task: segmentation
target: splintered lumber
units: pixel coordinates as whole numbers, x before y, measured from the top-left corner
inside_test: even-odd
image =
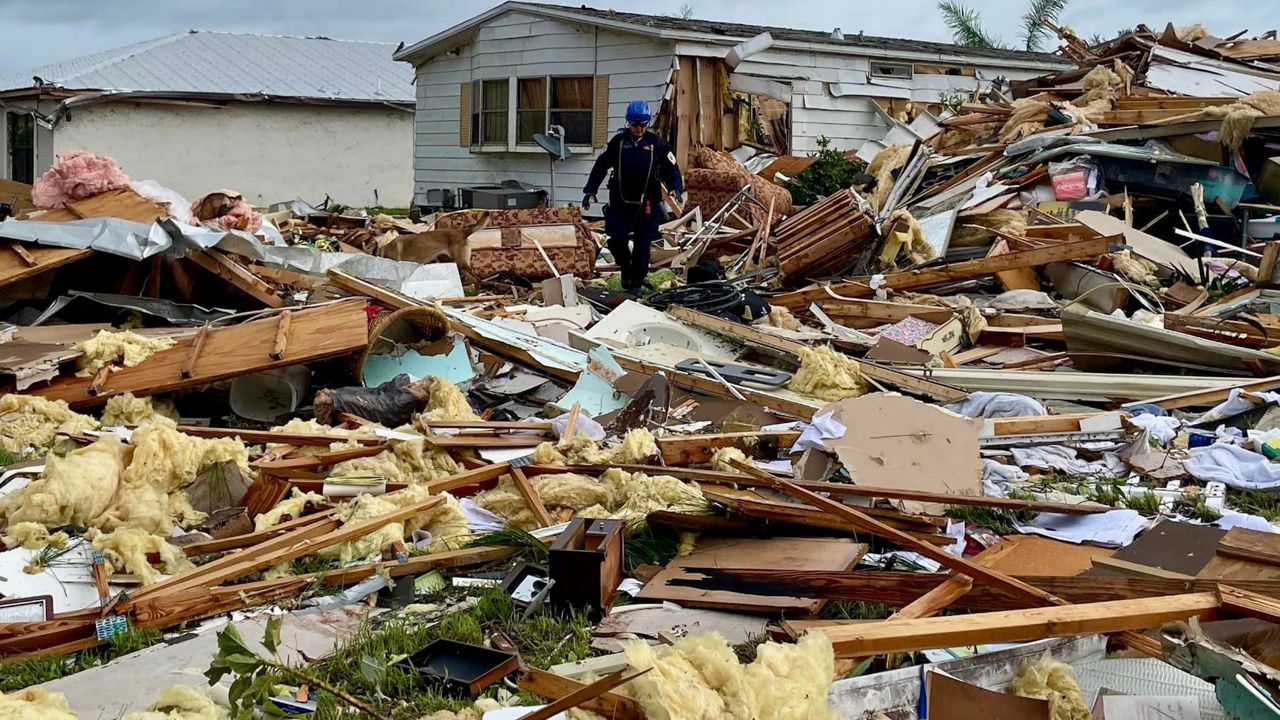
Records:
[[[210,328],[190,379],[180,376],[195,341],[194,336],[178,337],[174,346],[154,354],[136,366],[119,368],[112,372],[109,386],[96,396],[87,393],[91,378],[69,376],[59,378],[46,387],[30,390],[34,394],[53,400],[63,400],[76,408],[104,403],[109,397],[127,392],[142,396],[201,385],[238,376],[358,352],[367,345],[368,333],[363,301],[351,300],[296,310],[291,325],[292,342],[281,361],[269,358],[278,323],[272,316],[236,325]]]
[[[272,359],[277,360],[283,359],[288,343],[289,339],[292,314],[292,310],[283,310],[279,316],[277,330],[273,347],[270,355]]]
[[[534,488],[520,468],[512,467],[509,472],[518,491],[533,514],[538,527],[543,528],[548,527],[554,524],[536,488]]]
[[[1221,606],[1217,593],[1207,592],[1161,597],[1003,611],[999,612],[830,626],[822,628],[832,643],[837,657],[862,657],[890,653],[984,644],[1034,641],[1048,638],[1141,630],[1197,616],[1216,613]]]
[[[807,346],[803,343],[779,337],[746,325],[729,321],[722,318],[681,307],[673,306],[666,310],[667,314],[681,321],[731,338],[755,347],[766,347],[795,357],[797,362],[800,350]],[[906,373],[863,360],[859,362],[860,371],[868,378],[944,402],[953,402],[966,398],[969,393],[956,387]]]
[[[1237,527],[1232,529],[1219,541],[1216,551],[1217,555],[1271,565],[1280,565],[1280,538],[1270,533]]]
[[[554,699],[564,698],[583,690],[587,685],[572,679],[534,668],[528,667],[522,669],[518,679],[519,688],[536,696]],[[579,707],[594,712],[612,720],[643,720],[645,716],[635,700],[610,692],[606,692],[597,697],[582,702]]]
[[[230,550],[251,547],[261,542],[278,537],[300,527],[309,526],[332,518],[331,512],[320,512],[292,519],[275,526],[246,534],[214,539],[185,545],[181,548],[188,557],[225,552]]]
[[[771,502],[758,497],[752,497],[752,493],[740,490],[703,488],[704,494],[709,501],[722,505],[739,515],[791,525],[795,525],[832,530],[857,536],[864,529],[854,524],[799,504]],[[931,544],[943,546],[954,545],[954,537],[939,534],[940,528],[916,521],[914,517],[880,510],[871,510],[868,514],[893,527]]]
[[[1271,623],[1280,622],[1280,600],[1255,593],[1232,586],[1220,585],[1218,591],[1223,609],[1233,614],[1265,621]]]
[[[583,705],[604,695],[613,689],[637,678],[653,669],[649,668],[627,675],[626,669],[609,674],[564,696],[545,706],[520,717],[519,720],[547,720],[563,712]]]
[[[944,585],[956,576],[950,574],[864,571],[844,572],[688,567],[688,573],[703,577],[682,580],[681,584],[706,590],[719,590],[762,595],[804,595],[817,598],[886,604],[895,607],[905,607]],[[1019,576],[1019,579],[1072,603],[1091,603],[1192,593],[1215,592],[1224,584],[1265,597],[1280,599],[1280,580],[1248,580],[1176,579],[1145,577]],[[991,587],[976,585],[953,602],[954,607],[971,610],[991,611],[1025,608],[1027,603]],[[981,554],[974,560],[981,562]]]
[[[1154,398],[1137,400],[1123,406],[1128,407],[1146,404],[1153,404],[1167,410],[1194,407],[1212,407],[1228,399],[1232,390],[1238,388],[1250,392],[1260,392],[1280,389],[1280,376],[1272,376],[1248,382],[1224,382],[1221,387],[1205,390],[1197,390]]]
[[[1124,240],[1121,236],[1111,237],[1098,237],[1068,242],[986,258],[952,263],[885,275],[885,288],[898,291],[918,290],[954,282],[985,277],[1001,272],[1042,266],[1050,263],[1093,258],[1107,253],[1113,244]],[[859,298],[871,297],[875,292],[867,281],[855,281],[809,288],[776,296],[770,299],[771,304],[781,305],[793,311],[807,307],[809,303],[829,298],[828,290],[841,296]]]
[[[187,257],[203,268],[215,274],[265,305],[274,308],[285,307],[285,301],[274,288],[220,251],[211,249],[189,253]]]
[[[177,426],[178,431],[191,436],[205,438],[221,438],[225,437],[238,438],[245,443],[254,444],[272,443],[299,446],[310,445],[327,447],[334,443],[354,441],[362,445],[383,445],[388,441],[384,438],[375,436],[370,437],[321,434],[289,433],[270,430],[261,430],[192,426]]]
[[[1113,508],[1096,503],[1079,504],[928,492],[842,483],[796,481],[796,485],[814,492],[823,492],[834,496],[867,497],[943,504],[998,508],[1013,511],[1050,512],[1068,514],[1095,514],[1107,512]],[[739,473],[665,466],[634,464],[611,465],[571,465],[567,467],[532,465],[525,468],[525,472],[577,472],[585,474],[598,474],[613,466],[631,472],[643,472],[647,474],[664,474],[691,481],[728,485],[774,487],[770,482],[762,482]]]
[[[664,463],[670,465],[686,465],[710,462],[712,456],[719,448],[732,447],[742,450],[749,455],[756,454],[774,456],[779,448],[792,446],[799,437],[800,431],[757,431],[751,432],[692,435],[670,435],[656,439]]]
[[[163,595],[185,589],[218,585],[275,565],[293,560],[331,546],[365,536],[391,523],[397,523],[423,513],[444,502],[443,496],[435,496],[428,499],[364,521],[348,524],[324,533],[313,530],[328,527],[329,523],[323,522],[281,536],[256,547],[252,553],[238,553],[225,556],[185,574],[144,589],[153,591],[148,596],[158,595],[155,589],[163,585]],[[263,551],[263,546],[279,543],[283,546],[271,552]]]
[[[917,552],[949,569],[982,581],[1037,604],[1060,605],[1066,602],[1049,593],[999,572],[991,570],[961,557],[956,556],[875,519],[857,510],[802,488],[791,482],[774,477],[740,461],[730,460],[730,464],[759,481],[774,483],[773,487],[805,503],[862,527],[865,531]]]
[[[831,195],[814,205],[780,223],[773,232],[777,242],[777,254],[780,268],[784,277],[829,275],[850,262],[860,249],[875,238],[875,228],[873,220],[859,210],[856,198],[850,190],[845,189]]]

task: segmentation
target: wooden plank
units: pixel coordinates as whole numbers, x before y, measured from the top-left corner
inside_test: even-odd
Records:
[[[518,685],[522,690],[541,697],[554,699],[568,696],[583,689],[586,685],[578,681],[535,668],[525,666],[518,677]],[[607,692],[600,696],[582,703],[580,707],[614,720],[644,720],[644,715],[636,701],[613,692]]]
[[[701,567],[691,566],[688,570],[690,578],[683,583],[692,587],[758,594],[803,595],[834,600],[880,603],[903,608],[939,587],[955,575],[944,573],[883,572],[873,571],[835,572],[795,570],[773,570]],[[1020,579],[1073,603],[1095,603],[1149,597],[1154,598],[1187,593],[1217,592],[1220,585],[1226,584],[1264,596],[1280,600],[1280,580],[1227,580],[1197,579],[1185,580],[1145,577],[1101,577],[1030,575],[1017,575]],[[970,610],[995,611],[1029,607],[1026,602],[993,588],[975,584],[969,592],[955,600],[954,607]]]
[[[182,550],[188,557],[225,552],[230,550],[251,547],[266,540],[275,538],[299,528],[308,526],[331,519],[332,514],[328,512],[321,512],[296,518],[266,529],[245,534],[205,541],[182,546]]]
[[[606,694],[613,689],[642,675],[654,669],[651,667],[628,675],[627,669],[616,671],[555,700],[551,703],[527,714],[521,716],[519,720],[547,720],[565,711],[579,707]]]
[[[275,289],[218,250],[194,251],[185,256],[201,267],[215,274],[265,305],[274,308],[284,307],[287,303],[279,295]]]
[[[287,347],[289,339],[292,316],[292,310],[284,310],[280,314],[272,351],[270,353],[270,357],[274,360],[280,360],[284,357]]]
[[[191,344],[185,362],[178,372],[181,379],[187,380],[193,377],[195,368],[212,325],[205,323],[197,332],[194,339]]]
[[[324,446],[350,441],[354,441],[364,445],[382,445],[387,442],[385,438],[373,436],[368,437],[322,434],[286,433],[277,431],[193,426],[177,426],[178,431],[194,437],[209,438],[221,438],[225,437],[238,438],[248,444],[276,444]]]
[[[948,283],[985,277],[999,272],[1046,265],[1050,263],[1093,258],[1107,253],[1113,244],[1123,239],[1118,237],[1098,237],[1064,243],[987,258],[965,261],[885,275],[884,287],[894,290],[918,290]],[[784,306],[794,311],[829,296],[826,287],[814,287],[772,297],[770,303]],[[853,297],[870,297],[875,293],[866,280],[832,284],[830,290],[840,296]]]
[[[812,492],[821,492],[836,496],[884,498],[929,503],[999,508],[1014,511],[1051,512],[1070,514],[1094,514],[1106,512],[1113,509],[1096,503],[1078,504],[936,493],[842,483],[809,482],[801,481],[795,484]],[[698,482],[732,485],[774,487],[737,473],[698,469],[632,464],[621,464],[608,466],[572,465],[566,468],[557,466],[528,466],[539,472],[578,472],[599,474],[609,467],[616,467],[632,472],[643,472],[651,474],[665,474]]]
[[[1094,557],[1092,561],[1095,567],[1100,567],[1126,575],[1138,577],[1150,577],[1181,580],[1189,580],[1194,579],[1191,575],[1165,570],[1161,568],[1137,563],[1113,557],[1104,557]]]
[[[672,435],[658,438],[657,442],[664,465],[690,465],[710,462],[712,455],[721,448],[732,447],[742,450],[749,455],[773,458],[780,448],[791,447],[799,437],[800,431],[756,431],[752,432],[693,435]]]
[[[690,587],[681,580],[689,575],[687,568],[705,566],[751,568],[782,570],[800,568],[810,569],[845,570],[853,567],[866,551],[866,546],[841,538],[774,537],[765,539],[749,538],[717,538],[701,540],[692,554],[671,560],[636,596],[637,601],[651,602],[670,601],[684,606],[752,612],[766,612],[811,613],[820,608],[824,601],[803,596],[757,595],[734,592],[706,591]]]
[[[192,572],[172,578],[172,583],[162,591],[166,595],[180,590],[211,586],[231,581],[260,570],[304,556],[325,548],[365,536],[391,523],[402,522],[407,519],[423,513],[444,502],[443,496],[435,496],[428,499],[364,521],[349,523],[329,532],[298,540],[294,536],[300,536],[312,526],[286,534],[268,542],[289,541],[285,547],[266,553],[257,548],[251,553],[238,553],[228,557],[235,562],[225,563],[210,569],[218,560],[203,566]],[[313,527],[320,528],[325,527],[326,523],[318,523]]]
[[[4,287],[57,268],[89,257],[96,252],[91,249],[83,249],[48,247],[31,244],[23,246],[25,251],[36,264],[31,264],[13,249],[13,244],[6,244],[6,251],[0,253],[0,287]]]
[[[533,514],[538,527],[543,528],[548,527],[554,524],[536,488],[534,488],[520,468],[511,467],[510,474],[518,491]]]
[[[1192,593],[1164,597],[1024,609],[990,613],[877,622],[838,626],[825,629],[838,657],[858,657],[950,647],[1031,641],[1049,638],[1147,629],[1197,616],[1213,616],[1221,605],[1217,593]]]
[[[733,338],[748,345],[770,348],[798,358],[799,350],[807,346],[798,342],[778,337],[751,327],[686,308],[674,306],[666,310],[667,314],[683,322]],[[953,402],[966,398],[968,393],[958,388],[905,373],[866,361],[860,361],[859,366],[864,375],[878,381],[900,388],[904,388],[944,402]],[[711,382],[718,388],[718,383]]]
[[[673,366],[662,366],[620,354],[614,354],[615,361],[626,370],[649,375],[665,374],[672,385],[713,396],[729,399],[736,399],[723,385],[711,378],[675,370]],[[814,405],[805,404],[743,386],[734,387],[748,402],[756,403],[769,412],[807,421],[812,418],[818,401],[814,400]]]
[[[1232,529],[1219,541],[1216,551],[1218,555],[1245,560],[1257,563],[1280,565],[1280,537],[1270,533],[1237,527]]]
[[[862,527],[865,531],[919,553],[949,569],[971,577],[1036,603],[1058,605],[1065,604],[1061,599],[1016,579],[981,566],[964,558],[956,556],[889,526],[857,510],[802,488],[791,482],[774,477],[740,461],[730,460],[731,465],[758,480],[775,483],[774,487],[797,499]]]
[[[1233,614],[1265,621],[1272,623],[1280,623],[1280,600],[1229,585],[1220,585],[1218,591],[1223,609]]]
[[[192,336],[177,338],[175,346],[153,355],[134,367],[121,368],[113,372],[109,388],[96,397],[87,394],[90,378],[63,377],[30,392],[52,400],[64,400],[76,408],[104,403],[111,396],[127,392],[142,396],[205,384],[241,375],[343,355],[362,350],[367,344],[367,320],[362,301],[346,301],[296,311],[291,331],[298,342],[293,343],[282,360],[272,360],[265,350],[271,343],[278,322],[273,318],[265,318],[210,330],[202,354],[202,361],[189,379],[180,378],[180,373],[193,342]]]
[[[1040,282],[1035,270],[1029,267],[1025,267],[1010,270],[1001,271],[994,274],[1005,291],[1020,290],[1040,290]],[[1011,252],[1006,239],[998,237],[992,244],[987,256],[987,258],[1006,255]]]
[[[385,307],[395,310],[422,305],[422,303],[399,293],[363,280],[337,269],[332,269],[327,272],[329,282],[340,289],[355,295],[372,298]]]
[[[1226,381],[1222,387],[1209,390],[1200,390],[1134,401],[1122,407],[1130,407],[1145,404],[1154,404],[1167,410],[1194,407],[1212,407],[1228,399],[1232,390],[1238,388],[1250,392],[1262,392],[1280,389],[1280,376],[1269,377],[1242,383]]]

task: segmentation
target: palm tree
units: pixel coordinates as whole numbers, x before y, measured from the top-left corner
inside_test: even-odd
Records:
[[[984,28],[978,11],[965,5],[957,0],[942,0],[938,6],[957,44],[968,47],[987,49],[1012,49],[999,38]],[[1042,51],[1049,29],[1043,24],[1045,20],[1056,23],[1070,0],[1031,0],[1027,11],[1022,18],[1022,26],[1019,37],[1026,51]]]

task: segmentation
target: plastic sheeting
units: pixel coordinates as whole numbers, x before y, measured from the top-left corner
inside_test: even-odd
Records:
[[[945,406],[948,410],[973,418],[987,418],[1043,416],[1048,414],[1046,408],[1039,402],[1029,397],[1013,393],[983,392],[973,392],[967,399]]]
[[[1238,490],[1266,490],[1280,487],[1280,464],[1274,464],[1265,456],[1226,442],[1217,442],[1207,448],[1192,449],[1190,458],[1183,462],[1184,469],[1198,480],[1207,482],[1216,481]]]
[[[95,218],[56,223],[8,219],[0,223],[0,237],[18,241],[35,243],[43,246],[80,249],[89,249],[139,260],[163,253],[172,248],[172,241],[167,234],[156,225],[148,226],[144,224],[116,218]]]
[[[1099,514],[1081,515],[1072,515],[1053,513],[1041,513],[1029,523],[1015,525],[1018,531],[1025,534],[1036,534],[1075,544],[1087,543],[1109,547],[1121,547],[1129,545],[1147,525],[1147,520],[1134,510],[1122,509]]]

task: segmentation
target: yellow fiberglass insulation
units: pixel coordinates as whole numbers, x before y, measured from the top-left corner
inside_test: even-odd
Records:
[[[76,716],[70,713],[68,704],[64,695],[50,692],[38,687],[31,687],[20,691],[9,694],[0,693],[0,720],[77,720]]]
[[[950,247],[972,247],[989,245],[998,237],[993,230],[1013,235],[1021,236],[1025,234],[1028,224],[1027,216],[1024,212],[1006,209],[998,209],[987,213],[958,220],[950,240]]]
[[[247,448],[236,438],[205,439],[186,435],[167,425],[151,423],[135,430],[131,436],[132,457],[125,469],[114,498],[95,526],[108,530],[124,527],[131,527],[166,536],[173,530],[170,495],[191,484],[201,469],[213,463],[234,462],[249,476]],[[188,504],[179,499],[172,507],[189,522],[197,517]]]
[[[180,527],[189,527],[204,521],[208,517],[207,513],[197,510],[191,505],[189,496],[185,490],[178,490],[168,496],[168,515]]]
[[[300,418],[293,418],[283,425],[272,427],[270,431],[280,433],[315,435],[326,435],[346,437],[372,437],[376,435],[376,426],[362,426],[352,429],[324,425],[313,419],[304,420]],[[326,452],[331,448],[321,445],[306,445],[298,448],[291,453],[292,457],[311,456]],[[285,447],[285,443],[278,444],[267,444],[265,450],[269,453]]]
[[[650,431],[644,428],[638,428],[630,431],[625,435],[621,444],[612,448],[601,448],[599,444],[583,433],[578,433],[563,450],[550,442],[541,443],[535,450],[533,457],[535,463],[556,465],[571,464],[609,465],[624,464],[641,464],[659,454],[656,440]]]
[[[255,531],[259,531],[279,525],[286,521],[299,518],[308,503],[317,506],[327,504],[327,499],[322,495],[310,492],[304,493],[294,488],[291,495],[266,512],[259,515],[255,518]]]
[[[1264,116],[1273,116],[1280,115],[1280,90],[1266,90],[1253,93],[1229,105],[1204,108],[1203,112],[1210,117],[1223,118],[1219,133],[1220,143],[1234,150],[1239,148],[1250,134],[1257,118]]]
[[[92,549],[102,552],[116,571],[125,570],[137,576],[145,587],[161,580],[163,575],[174,575],[195,568],[181,549],[169,543],[166,538],[135,528],[125,527],[110,533],[96,533],[92,539]],[[148,560],[149,552],[160,557],[160,571],[156,570]]]
[[[50,455],[46,460],[45,470],[40,477],[27,486],[0,499],[0,516],[6,517],[10,523],[33,522],[52,527],[70,524],[91,527],[96,525],[115,497],[131,448],[114,435],[108,435],[89,445],[67,453],[65,457]]]
[[[834,401],[862,395],[867,392],[867,385],[857,362],[848,356],[834,351],[830,346],[825,345],[812,348],[800,348],[801,365],[788,385],[789,389],[800,394],[828,401]]]
[[[333,466],[329,473],[329,477],[374,477],[381,478],[389,483],[405,483],[407,479],[401,467],[396,463],[394,453],[390,451],[384,451],[377,455],[344,461]]]
[[[10,453],[23,453],[29,448],[45,449],[53,444],[58,433],[80,433],[98,428],[99,424],[94,418],[76,413],[62,400],[52,401],[41,397],[11,393],[0,395],[0,449]]]
[[[410,483],[420,483],[434,481],[461,472],[462,468],[457,463],[445,450],[433,448],[427,444],[425,439],[393,440],[389,442],[396,461]]]
[[[138,426],[153,422],[160,424],[175,425],[179,416],[172,401],[150,397],[137,398],[131,392],[109,398],[105,407],[101,419],[101,424],[105,426]]]
[[[877,209],[881,209],[892,192],[895,181],[894,173],[905,166],[911,155],[912,145],[900,144],[889,146],[878,152],[868,167],[867,173],[875,177],[876,183],[871,200]]]
[[[69,536],[64,532],[60,531],[51,535],[44,525],[33,522],[20,522],[9,525],[3,537],[5,545],[9,548],[20,547],[33,550],[49,546],[59,549],[65,549],[69,542]]]
[[[674,477],[666,475],[653,476],[643,473],[630,473],[614,467],[602,473],[601,482],[613,488],[610,518],[633,522],[642,521],[649,513],[665,510],[690,513],[706,513],[709,504],[696,484],[684,482]]]
[[[767,317],[768,324],[774,327],[794,331],[799,331],[804,328],[799,321],[788,308],[778,305],[772,305]]]
[[[226,720],[230,716],[228,710],[218,705],[210,699],[206,693],[194,687],[182,685],[170,687],[162,691],[158,700],[145,711],[131,713],[124,716],[121,720]]]
[[[1090,720],[1091,711],[1084,698],[1081,690],[1074,678],[1070,666],[1046,656],[1034,663],[1026,663],[1010,685],[1014,694],[1025,697],[1049,700],[1052,720]]]
[[[149,338],[131,331],[116,331],[100,330],[97,335],[76,345],[75,349],[83,354],[77,362],[78,376],[91,376],[104,366],[119,362],[126,367],[136,366],[154,353],[168,349],[174,345],[175,341],[169,338]]]
[[[481,419],[471,408],[465,396],[459,388],[451,382],[442,378],[432,377],[430,381],[427,410],[421,417],[427,422],[436,421],[477,421]]]
[[[733,650],[719,633],[710,633],[682,638],[660,656],[653,647],[639,641],[624,644],[625,658],[636,669],[650,671],[622,688],[636,699],[648,720],[778,720],[831,719],[837,716],[828,706],[827,696],[835,675],[834,655],[830,643],[822,633],[810,632],[794,644],[765,643],[758,648],[757,660],[742,666]]]
[[[553,513],[559,508],[567,508],[574,512],[582,511],[594,506],[609,507],[613,488],[591,477],[572,473],[553,474],[543,474],[529,477],[529,481],[538,493],[547,509]],[[477,494],[473,499],[477,505],[507,519],[509,523],[527,529],[536,527],[536,520],[509,477],[505,476],[495,488]]]
[[[324,548],[316,552],[317,557],[338,560],[345,563],[379,553],[385,547],[403,540],[405,536],[405,528],[402,522],[388,523],[377,530],[353,540]],[[398,506],[386,500],[385,496],[366,495],[360,495],[342,508],[341,515],[344,525],[359,523],[395,511]]]
[[[1115,272],[1132,282],[1159,286],[1159,281],[1157,275],[1159,268],[1156,264],[1145,258],[1133,254],[1130,249],[1108,254]]]
[[[1039,132],[1044,129],[1051,107],[1049,100],[1046,96],[1039,95],[1015,100],[1012,104],[1012,112],[1007,119],[999,135],[999,142],[1008,144]]]
[[[713,470],[724,472],[742,472],[728,462],[731,460],[736,460],[740,462],[747,463],[751,462],[747,455],[738,448],[729,446],[717,449],[713,454],[710,463]]]
[[[414,531],[420,529],[431,533],[433,537],[429,551],[435,552],[456,548],[471,536],[469,524],[458,500],[446,492],[444,502],[404,522],[389,523],[378,530],[352,541],[321,550],[316,555],[325,558],[336,558],[345,562],[377,554],[394,543],[402,541]],[[344,524],[365,521],[426,500],[431,496],[426,485],[418,485],[381,496],[359,495],[341,510]]]
[[[666,510],[690,513],[706,512],[707,504],[698,486],[670,476],[652,476],[642,473],[630,473],[611,467],[597,480],[588,476],[570,473],[536,475],[528,479],[552,514],[563,508],[585,517],[621,519],[633,522],[643,520],[651,511]],[[494,489],[480,493],[474,499],[477,505],[503,517],[511,524],[528,529],[536,526],[533,515],[509,478],[505,477]]]
[[[934,259],[936,252],[929,243],[919,222],[907,209],[900,209],[893,212],[881,226],[881,231],[886,239],[879,261],[886,267],[896,267],[897,256],[904,251],[910,264],[919,265]]]

